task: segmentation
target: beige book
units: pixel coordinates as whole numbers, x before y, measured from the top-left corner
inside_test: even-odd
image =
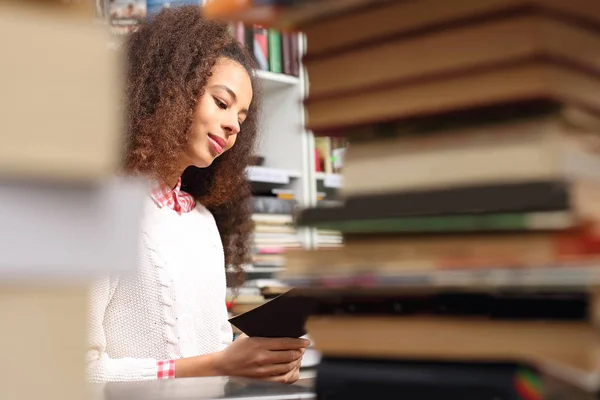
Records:
[[[347,257],[368,267],[368,272],[374,274],[397,273],[405,271],[418,271],[420,267],[426,270],[465,270],[472,271],[493,268],[504,265],[508,268],[545,268],[557,265],[585,264],[592,265],[594,261],[600,259],[600,254],[590,254],[589,244],[591,232],[561,231],[559,232],[533,232],[509,234],[445,235],[430,235],[426,237],[410,236],[375,236],[371,235],[358,238],[346,238],[343,251]]]
[[[286,214],[266,214],[254,213],[252,216],[252,220],[257,224],[261,224],[266,226],[270,225],[277,226],[283,226],[291,224],[293,221],[293,216]]]
[[[284,255],[285,257],[285,269],[277,275],[278,279],[286,280],[286,278],[320,276],[330,274],[351,274],[356,271],[359,266],[351,259],[346,257],[345,253],[341,251],[342,247],[333,247],[331,248],[323,248],[311,250],[303,249],[299,249],[287,250]]]
[[[87,340],[87,286],[48,284],[0,283],[0,317],[2,328],[0,332],[0,352],[2,359],[0,366],[0,391],[2,399],[38,400],[79,400],[87,398],[85,370],[85,355]]]
[[[0,108],[3,112],[0,121],[0,177],[89,181],[109,176],[119,169],[123,147],[121,89],[119,76],[122,72],[119,53],[108,48],[108,34],[105,28],[80,15],[76,16],[57,9],[28,6],[29,2],[0,2],[0,47],[3,51],[0,66]]]
[[[310,82],[310,100],[326,96],[341,96],[345,93],[360,90],[368,90],[388,84],[396,84],[481,66],[487,66],[535,55],[546,55],[569,60],[600,71],[600,61],[596,55],[600,46],[600,34],[590,29],[550,16],[530,12],[491,21],[482,21],[420,35],[381,42],[329,57],[304,61]]]
[[[475,185],[562,179],[580,179],[592,182],[599,186],[600,179],[599,122],[585,125],[583,118],[578,118],[574,112],[555,113],[542,117],[496,123],[487,123],[469,127],[461,127],[420,134],[398,134],[396,138],[371,140],[351,143],[346,152],[343,194],[348,196],[353,195],[436,189]],[[594,185],[586,185],[587,191],[593,193]]]
[[[331,131],[380,121],[404,119],[470,109],[481,106],[487,106],[542,99],[554,100],[566,103],[581,104],[595,110],[600,110],[600,99],[597,95],[600,90],[600,78],[550,61],[533,59],[460,75],[455,76],[450,79],[437,79],[397,86],[393,86],[371,91],[364,91],[339,97],[310,101],[305,104],[309,129],[320,135],[324,135]]]
[[[319,350],[326,356],[421,359],[440,360],[508,360],[560,364],[587,374],[600,374],[600,335],[595,327],[586,322],[480,320],[466,318],[402,317],[322,316],[309,318],[307,325],[307,331],[315,341]]]
[[[382,38],[398,35],[414,34],[416,32],[435,29],[451,23],[463,22],[477,18],[481,18],[500,13],[535,6],[542,10],[547,10],[589,21],[600,21],[600,3],[594,0],[453,0],[395,0],[367,10],[363,9],[314,22],[302,28],[308,40],[307,58],[328,57],[330,53],[340,49],[354,48],[363,44],[380,42]]]

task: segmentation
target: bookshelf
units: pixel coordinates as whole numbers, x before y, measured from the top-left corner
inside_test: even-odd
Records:
[[[297,77],[260,70],[256,73],[262,84],[263,96],[263,108],[258,151],[260,155],[265,155],[265,166],[249,168],[249,179],[264,186],[270,185],[292,189],[300,208],[317,206],[320,198],[330,201],[337,201],[344,181],[340,172],[316,171],[316,140],[312,132],[305,128],[305,112],[302,101],[308,94],[308,81],[300,59],[300,76]],[[304,248],[319,248],[319,235],[316,228],[301,228],[297,234]],[[301,55],[305,53],[306,40],[303,36],[299,36],[298,50]],[[331,139],[325,152],[325,157],[330,157],[332,152]]]
[[[306,81],[300,64],[299,77],[262,70],[257,70],[256,74],[260,81],[263,95],[263,104],[260,125],[260,131],[257,147],[257,155],[264,157],[263,165],[249,167],[248,176],[256,192],[280,189],[291,191],[298,207],[308,207],[315,203],[315,179],[312,173],[311,155],[314,151],[314,141],[310,132],[306,131],[302,101],[306,95]],[[258,280],[272,278],[284,269],[284,265],[275,261],[265,264],[250,265],[245,268],[248,280]],[[304,228],[296,231],[298,244],[306,249],[312,247],[314,242],[314,233],[312,229]],[[302,54],[303,39],[300,35],[295,38],[298,42],[298,53]]]

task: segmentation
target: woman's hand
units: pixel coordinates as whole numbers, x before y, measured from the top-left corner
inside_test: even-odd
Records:
[[[215,353],[214,366],[219,375],[246,377],[288,383],[293,383],[298,381],[300,365],[305,349],[311,342],[305,339],[285,338],[259,338],[242,335],[221,352]]]

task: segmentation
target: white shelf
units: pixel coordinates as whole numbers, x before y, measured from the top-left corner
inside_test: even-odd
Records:
[[[243,269],[247,273],[277,273],[282,271],[285,269],[282,267],[272,267],[274,268],[266,267],[260,267],[248,266]]]
[[[292,179],[298,178],[303,175],[298,171],[294,171],[283,169],[272,168],[259,166],[249,166],[247,170],[248,179],[253,182],[257,182],[288,185]]]
[[[333,173],[316,172],[315,175],[316,179],[323,182],[323,186],[326,188],[336,189],[340,189],[343,185],[343,177],[341,174]]]
[[[295,86],[300,83],[300,79],[297,77],[284,74],[276,73],[271,72],[262,70],[256,70],[255,72],[257,77],[262,81],[263,88],[266,92],[287,88],[291,86]]]

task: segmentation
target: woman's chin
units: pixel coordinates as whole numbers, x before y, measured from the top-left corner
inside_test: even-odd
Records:
[[[194,161],[193,165],[198,168],[206,168],[210,166],[213,162],[216,159],[213,157],[204,157],[200,158],[196,158]]]
[[[199,168],[206,168],[210,166],[214,161],[216,159],[216,155],[212,152],[207,149],[196,149],[192,148],[186,154],[186,158],[188,165],[193,166]]]

